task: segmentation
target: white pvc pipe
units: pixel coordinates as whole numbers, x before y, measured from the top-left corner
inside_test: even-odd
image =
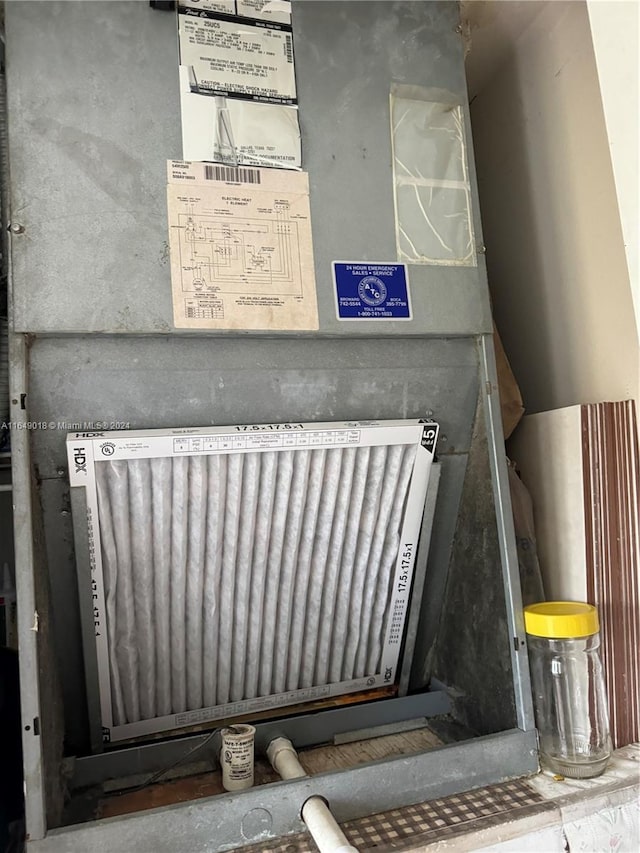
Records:
[[[351,845],[333,816],[326,802],[320,796],[312,796],[304,804],[301,811],[302,817],[320,852],[321,853],[358,853],[357,849]],[[295,749],[290,741],[286,738],[276,738],[269,744],[267,755],[274,769],[285,780],[303,777],[307,775],[300,763]]]
[[[281,777],[286,780],[303,777],[307,775],[305,771],[299,762],[297,753],[290,740],[286,738],[280,737],[271,741],[267,749],[267,755],[272,766]]]
[[[302,817],[320,852],[321,853],[357,853],[357,849],[351,845],[333,816],[327,804],[322,798],[315,796],[306,801],[302,809]]]

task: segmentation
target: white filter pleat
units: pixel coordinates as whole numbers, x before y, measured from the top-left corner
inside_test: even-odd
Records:
[[[315,685],[327,684],[329,677],[330,647],[334,626],[339,575],[345,537],[345,534],[357,452],[355,448],[348,448],[341,453],[342,466],[339,477],[339,487],[337,495],[327,562],[319,612],[319,634],[316,654]]]
[[[116,631],[116,658],[120,676],[123,699],[127,720],[134,723],[140,720],[138,652],[137,645],[131,550],[128,477],[128,464],[125,460],[108,463],[108,475],[109,493],[118,566],[116,593],[117,610]]]
[[[171,643],[171,677],[172,709],[173,713],[184,712],[187,708],[186,685],[186,632],[185,628],[186,610],[186,579],[188,512],[188,469],[189,461],[187,457],[175,457],[173,461],[172,527],[171,548],[171,602],[170,621]]]
[[[208,456],[208,497],[206,523],[206,537],[203,603],[203,702],[205,707],[213,706],[216,702],[218,659],[218,635],[220,616],[220,585],[222,565],[224,510],[226,499],[227,456]]]
[[[268,695],[276,691],[273,686],[274,657],[277,623],[276,615],[281,585],[280,581],[288,509],[290,501],[294,464],[294,451],[283,451],[277,454],[276,487],[273,509],[271,531],[267,564],[264,604],[264,613],[260,651],[259,695]]]
[[[277,453],[268,451],[261,456],[260,487],[257,508],[249,613],[249,624],[247,646],[247,656],[244,698],[251,699],[258,696],[259,677],[263,654],[262,643],[266,583],[274,500],[276,487]]]
[[[282,693],[286,688],[287,671],[290,648],[289,642],[294,602],[295,577],[298,563],[298,556],[302,527],[311,455],[308,450],[301,450],[294,454],[294,467],[287,518],[277,607],[276,636],[274,655],[273,689],[275,693]]]
[[[127,721],[123,698],[121,683],[116,651],[117,643],[117,586],[118,564],[115,538],[113,528],[113,516],[110,504],[107,477],[107,464],[96,464],[96,478],[100,525],[101,552],[104,583],[109,659],[109,667],[114,725],[119,725]]]
[[[156,699],[158,716],[171,714],[171,628],[170,624],[171,594],[170,580],[171,576],[171,518],[173,485],[172,478],[172,460],[168,458],[151,459],[153,558],[154,574],[153,578],[154,600],[154,633],[156,649]]]
[[[387,455],[387,446],[372,448],[367,482],[364,499],[354,567],[351,584],[347,637],[343,655],[343,680],[349,680],[355,677],[355,660],[359,636],[361,615],[363,606],[365,579],[371,550],[373,533],[380,508],[380,498]]]
[[[358,448],[348,511],[341,565],[339,573],[338,592],[333,622],[334,628],[331,638],[330,651],[329,682],[340,682],[343,666],[344,650],[346,639],[346,630],[348,622],[351,586],[366,486],[370,454],[370,447]]]
[[[232,640],[231,686],[230,697],[231,701],[239,701],[244,698],[244,688],[247,660],[246,652],[248,635],[250,594],[257,502],[258,498],[261,454],[252,453],[245,456],[242,490],[242,510],[239,531],[238,549],[236,563],[236,577],[234,603],[234,622]]]
[[[392,581],[400,543],[400,526],[405,506],[417,448],[410,444],[404,451],[401,468],[394,497],[381,560],[380,577],[374,601],[367,651],[366,672],[378,672],[380,665],[386,621],[389,601],[392,591]]]
[[[207,459],[203,456],[192,456],[189,461],[189,502],[186,580],[186,659],[187,681],[187,710],[195,710],[203,707],[203,606],[207,505]]]
[[[222,572],[220,585],[221,595],[220,621],[218,651],[218,664],[217,705],[229,702],[231,683],[232,638],[234,629],[234,600],[238,536],[241,513],[242,477],[244,458],[243,454],[230,454],[228,458],[225,515],[223,530]]]
[[[339,485],[343,450],[334,449],[327,452],[320,502],[317,517],[310,571],[310,576],[306,589],[300,589],[300,600],[305,603],[304,632],[302,647],[302,666],[297,686],[307,688],[313,686],[318,652],[318,643],[322,596],[326,581],[327,561],[336,508],[336,502]]]
[[[311,576],[311,563],[317,531],[317,523],[323,485],[326,449],[312,451],[307,487],[307,493],[300,540],[295,578],[293,604],[290,635],[286,690],[295,690],[301,685],[301,666],[305,625],[307,617],[306,602]]]
[[[149,459],[136,459],[128,462],[131,529],[131,556],[134,569],[133,578],[136,630],[139,666],[139,687],[140,713],[142,719],[153,719],[156,715],[155,686],[155,654],[153,567],[151,475]]]
[[[371,674],[366,668],[367,646],[376,593],[380,579],[381,558],[393,504],[393,498],[396,490],[403,454],[403,446],[395,446],[388,449],[386,464],[383,471],[383,480],[378,509],[375,520],[370,552],[365,567],[365,574],[362,595],[362,602],[354,674],[355,679]]]

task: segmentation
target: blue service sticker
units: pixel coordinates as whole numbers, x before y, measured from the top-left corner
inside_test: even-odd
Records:
[[[334,261],[333,267],[338,320],[410,320],[412,316],[409,296],[406,264],[369,263],[359,262],[342,262]]]

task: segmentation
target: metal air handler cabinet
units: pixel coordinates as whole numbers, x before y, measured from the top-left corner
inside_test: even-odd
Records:
[[[5,5],[6,100],[3,169],[4,231],[8,236],[11,384],[12,438],[24,757],[28,850],[73,853],[114,849],[217,851],[301,830],[300,805],[312,793],[324,795],[340,821],[535,772],[537,767],[516,551],[508,492],[488,296],[457,4],[449,2],[322,2],[293,0],[292,19],[303,160],[309,179],[319,330],[296,333],[184,331],[173,326],[165,193],[167,160],[182,158],[175,13],[154,9],[146,2],[12,2]],[[203,735],[186,731],[181,738],[101,745],[83,638],[87,591],[77,578],[87,544],[75,539],[65,448],[65,423],[122,422],[135,429],[265,423],[392,420],[431,417],[441,426],[432,482],[440,481],[436,499],[430,484],[417,562],[424,569],[414,595],[398,692],[391,698],[258,723],[259,744],[274,734],[287,734],[298,748],[331,740],[336,733],[447,713],[469,736],[426,752],[110,819],[75,823],[61,801],[63,758],[68,791],[157,770],[175,760]],[[332,266],[334,261],[407,263],[412,318],[344,321],[337,318]],[[434,144],[434,193],[430,208],[411,159],[414,143],[399,128],[405,107],[432,129],[441,118],[457,151],[462,175],[438,174],[441,150]],[[443,183],[458,193],[439,195]],[[446,221],[458,223],[447,237]]]

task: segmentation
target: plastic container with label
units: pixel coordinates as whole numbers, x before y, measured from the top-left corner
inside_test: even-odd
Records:
[[[222,772],[222,784],[226,791],[237,791],[252,787],[254,783],[254,747],[255,727],[245,724],[236,724],[221,730],[221,744],[220,761]]]
[[[556,601],[530,605],[524,609],[535,714],[539,737],[540,763],[543,768],[570,778],[585,778],[599,775],[605,770],[611,754],[608,713],[601,659],[598,612],[594,606],[579,602]]]

